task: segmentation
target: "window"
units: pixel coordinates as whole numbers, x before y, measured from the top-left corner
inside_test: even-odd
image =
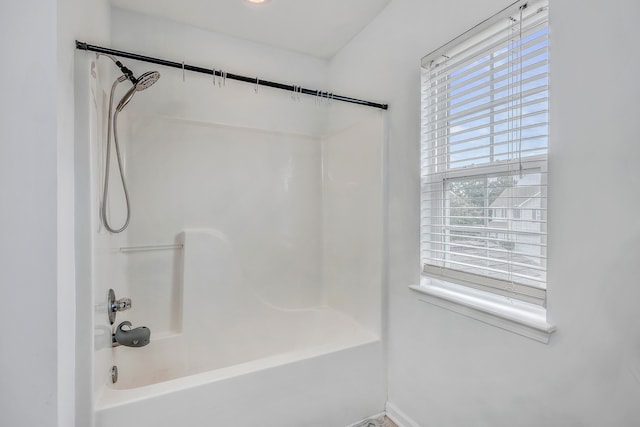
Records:
[[[421,258],[423,273],[427,276],[545,306],[546,297],[546,251],[548,112],[548,28],[546,3],[518,2],[498,15],[424,58],[422,64],[421,217]]]

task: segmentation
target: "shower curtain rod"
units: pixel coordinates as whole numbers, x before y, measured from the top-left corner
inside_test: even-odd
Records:
[[[301,93],[326,99],[357,104],[387,110],[389,105],[367,101],[334,94],[328,92],[309,89],[298,86],[263,80],[256,77],[249,77],[230,73],[226,73],[222,70],[215,70],[157,58],[150,57],[123,51],[92,45],[76,40],[76,48],[80,50],[84,50],[126,58],[150,63],[221,77],[225,77],[229,79],[288,91],[294,93]]]

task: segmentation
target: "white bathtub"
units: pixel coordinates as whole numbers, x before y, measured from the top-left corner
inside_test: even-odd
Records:
[[[183,233],[183,299],[182,328],[178,333],[155,337],[152,329],[151,344],[142,348],[117,347],[112,350],[113,359],[119,370],[119,382],[103,389],[96,400],[96,427],[216,426],[342,427],[383,411],[385,399],[383,353],[379,337],[343,313],[327,307],[288,309],[277,307],[260,298],[253,287],[240,280],[242,273],[223,234],[205,230],[193,230]]]

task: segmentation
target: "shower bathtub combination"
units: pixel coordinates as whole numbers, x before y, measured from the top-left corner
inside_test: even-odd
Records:
[[[200,96],[203,80],[181,81],[181,71],[159,68],[162,79],[132,60],[131,86],[118,90],[110,84],[122,75],[104,55],[87,54],[77,67],[86,71],[77,81],[78,109],[87,107],[87,138],[77,150],[79,193],[87,196],[78,211],[88,233],[79,246],[88,249],[77,261],[90,266],[85,275],[93,302],[91,329],[78,326],[84,342],[90,341],[87,392],[93,427],[200,426],[276,426],[343,427],[385,411],[385,372],[381,339],[382,261],[382,166],[384,114],[372,108],[283,99],[265,89],[258,100],[246,94],[243,85],[228,83],[216,98]],[[113,332],[124,321],[133,328],[148,327],[151,332],[149,345],[131,346],[117,341]],[[247,102],[278,110],[278,119],[267,123],[256,114],[239,117],[224,106]],[[154,77],[154,86],[135,96],[137,75]],[[130,298],[117,312],[107,301],[110,288],[118,298]],[[114,125],[109,118],[114,108],[120,116]]]

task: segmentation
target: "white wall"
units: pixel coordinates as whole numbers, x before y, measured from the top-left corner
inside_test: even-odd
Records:
[[[640,324],[638,313],[640,264],[639,175],[640,149],[637,132],[640,59],[635,41],[640,37],[637,21],[640,3],[628,0],[613,4],[603,1],[551,1],[551,128],[549,222],[549,312],[558,329],[547,346],[421,302],[407,286],[419,282],[419,159],[420,93],[419,58],[511,3],[507,0],[451,1],[395,0],[331,62],[331,90],[389,101],[388,196],[388,292],[389,408],[401,410],[421,426],[636,426],[640,417]],[[596,84],[603,76],[609,79],[604,85]]]
[[[3,329],[0,357],[0,426],[56,426],[58,417],[57,340],[57,240],[57,191],[56,138],[57,119],[56,92],[56,1],[26,1],[21,2],[3,2],[0,6],[0,50],[5,58],[1,73],[0,90],[4,98],[0,108],[0,128],[2,132],[0,148],[0,222],[2,226],[2,243],[0,247],[0,285],[3,303],[0,318]]]
[[[164,19],[115,8],[112,12],[112,44],[114,48],[185,63],[273,81],[322,88],[326,87],[327,62],[318,58],[243,40]],[[133,100],[126,110],[198,121],[306,134],[320,134],[324,127],[324,121],[318,119],[319,115],[309,114],[314,104],[307,96],[303,105],[291,101],[290,93],[261,86],[256,93],[252,84],[227,80],[225,88],[213,87],[211,76],[187,72],[183,83],[181,70],[149,64],[128,59],[125,64],[132,69],[136,75],[156,68],[161,74],[161,79],[157,84],[164,89],[153,88],[135,96],[146,100]],[[317,108],[322,114],[327,108]]]
[[[103,2],[61,1],[4,3],[0,9],[2,53],[11,64],[2,70],[2,91],[5,101],[0,115],[3,130],[1,179],[3,237],[1,273],[4,307],[1,320],[4,327],[3,341],[6,345],[1,355],[0,424],[16,426],[68,426],[74,423],[75,297],[73,250],[73,113],[73,89],[74,37],[81,33],[86,37],[97,36],[105,27]]]
[[[0,107],[3,132],[1,182],[3,237],[1,278],[5,307],[2,311],[2,325],[14,325],[5,329],[3,339],[6,345],[2,353],[2,391],[0,395],[0,424],[16,426],[69,426],[74,424],[75,396],[75,335],[74,214],[73,152],[74,148],[74,38],[82,33],[86,37],[99,37],[108,27],[108,18],[105,22],[106,1],[82,1],[69,0],[40,2],[3,2],[0,13],[2,53],[11,64],[2,70],[2,92],[6,102]]]

